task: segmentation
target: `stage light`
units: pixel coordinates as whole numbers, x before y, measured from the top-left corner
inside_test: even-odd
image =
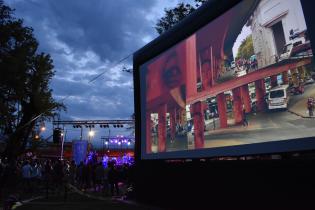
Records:
[[[42,127],[40,128],[42,132],[46,130],[46,127]]]
[[[89,136],[92,137],[95,135],[95,132],[91,130],[90,132],[89,130]]]
[[[116,125],[113,125],[114,128],[116,128]]]
[[[73,128],[76,128],[76,125],[73,125]]]

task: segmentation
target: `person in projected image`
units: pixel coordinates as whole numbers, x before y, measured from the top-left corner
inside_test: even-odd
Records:
[[[162,79],[164,83],[169,90],[169,92],[172,97],[180,108],[185,108],[185,85],[181,85],[182,81],[184,80],[182,71],[179,66],[178,63],[178,58],[176,52],[173,52],[167,59],[164,66],[162,75]]]
[[[248,127],[247,113],[246,112],[245,108],[243,108],[243,125],[244,127]]]
[[[186,94],[185,85],[183,85],[183,81],[184,81],[182,69],[180,68],[178,60],[178,56],[176,52],[174,52],[168,56],[162,71],[162,82],[163,80],[165,86],[168,88],[170,96],[171,99],[170,104],[176,104],[175,108],[178,109],[185,109],[185,102]],[[173,144],[174,140],[173,137],[171,137],[171,141]]]

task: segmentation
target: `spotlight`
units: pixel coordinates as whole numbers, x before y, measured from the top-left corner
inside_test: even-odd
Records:
[[[95,133],[94,131],[90,131],[89,134],[90,137],[92,137],[96,134]]]
[[[101,123],[100,128],[103,128],[103,125]]]
[[[73,125],[73,128],[76,128],[76,125]]]
[[[92,125],[92,128],[94,128],[94,125]]]
[[[114,128],[116,128],[116,125],[113,125]]]
[[[90,126],[86,125],[84,126],[87,128]]]

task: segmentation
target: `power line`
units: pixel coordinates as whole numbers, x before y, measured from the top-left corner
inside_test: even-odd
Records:
[[[21,129],[28,125],[37,119],[47,111],[51,109],[55,108],[55,106],[49,109],[47,109],[27,122],[22,126],[18,129]],[[119,64],[127,59],[134,54],[132,53],[130,53],[130,54],[123,58],[118,61],[108,68],[110,69],[115,67]],[[88,83],[91,83],[95,81],[104,74],[105,74],[107,70],[105,70],[99,74],[95,77],[91,79]],[[72,96],[69,94],[68,93],[65,97],[60,100],[60,102],[63,102],[70,97]]]
[[[132,55],[134,54],[132,53],[128,55],[122,59],[115,63],[110,67],[109,68],[109,69],[113,68],[122,62],[127,59]],[[107,70],[104,71],[95,77],[91,79],[88,83],[92,83],[93,82],[100,77],[105,73],[106,73]]]

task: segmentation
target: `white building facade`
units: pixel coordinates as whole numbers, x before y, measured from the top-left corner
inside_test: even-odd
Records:
[[[307,29],[301,4],[299,0],[261,0],[256,9],[253,13],[249,20],[247,24],[251,27],[254,49],[257,59],[259,68],[272,64],[276,62],[276,58],[280,55],[285,45],[291,43],[290,36],[290,31],[296,33],[301,33]]]

